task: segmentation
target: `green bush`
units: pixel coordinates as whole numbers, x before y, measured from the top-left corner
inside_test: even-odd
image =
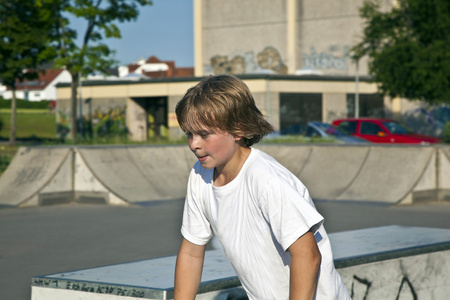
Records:
[[[445,143],[450,143],[450,121],[447,121],[444,127],[443,134],[443,138]]]
[[[31,109],[48,109],[50,104],[50,100],[34,101],[28,101],[21,99],[17,99],[17,108],[20,109],[26,109],[24,108]],[[2,98],[0,98],[0,109],[10,109],[11,107],[11,100],[6,100]]]

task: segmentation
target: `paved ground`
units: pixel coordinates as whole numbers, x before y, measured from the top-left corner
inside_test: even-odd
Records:
[[[0,300],[30,300],[31,277],[35,276],[145,259],[176,254],[181,237],[179,230],[181,222],[182,201],[170,201],[145,207],[136,206],[130,207],[118,207],[94,205],[65,205],[29,208],[10,208],[0,209]],[[403,206],[397,207],[358,203],[345,203],[317,202],[317,208],[326,218],[325,225],[329,233],[348,230],[395,224],[450,229],[450,203]]]

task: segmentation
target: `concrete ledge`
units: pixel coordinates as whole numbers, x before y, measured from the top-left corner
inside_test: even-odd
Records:
[[[415,299],[420,295],[419,299],[443,299],[439,295],[450,295],[450,276],[448,272],[450,265],[450,230],[392,225],[330,234],[330,239],[334,253],[335,264],[354,300],[361,299],[385,299],[408,295]],[[74,300],[78,299],[107,300],[122,300],[142,298],[147,299],[173,299],[173,285],[175,256],[166,257],[75,271],[34,277],[32,281],[32,300],[54,300],[59,299]],[[213,250],[206,253],[203,275],[197,299],[245,299],[245,294],[240,287],[240,283],[233,269],[221,250]]]

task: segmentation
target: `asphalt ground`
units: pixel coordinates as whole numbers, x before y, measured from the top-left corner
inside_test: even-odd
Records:
[[[50,274],[171,255],[176,255],[181,238],[180,230],[183,200],[158,203],[148,206],[139,206],[123,207],[100,205],[61,205],[25,208],[0,208],[0,300],[31,300],[31,280],[33,276]],[[392,224],[450,229],[450,203],[433,203],[402,206],[390,206],[375,204],[340,202],[316,202],[317,208],[325,218],[325,227],[329,233],[387,225]]]

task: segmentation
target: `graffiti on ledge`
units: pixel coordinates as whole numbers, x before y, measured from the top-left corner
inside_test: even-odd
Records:
[[[361,299],[362,300],[366,300],[370,293],[370,290],[372,286],[372,282],[367,279],[361,278],[355,275],[354,274],[350,293],[352,299],[357,300]],[[401,281],[395,300],[402,298],[404,298],[407,293],[408,299],[418,300],[417,294],[414,287],[410,281],[407,276],[404,276]]]

